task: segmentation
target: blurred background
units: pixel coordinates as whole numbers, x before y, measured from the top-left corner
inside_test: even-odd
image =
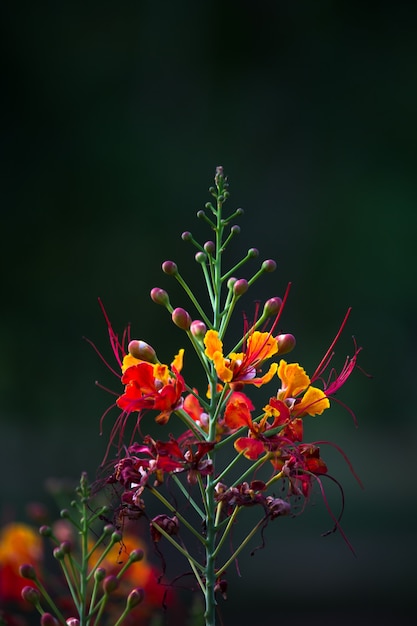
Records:
[[[341,405],[307,425],[307,438],[331,440],[342,446],[365,485],[361,491],[342,458],[330,449],[322,453],[345,490],[346,504],[343,527],[358,556],[354,558],[340,535],[320,536],[333,525],[318,493],[302,517],[275,521],[266,531],[266,548],[240,559],[241,573],[229,572],[229,599],[220,606],[225,626],[253,622],[260,626],[289,619],[292,624],[406,624],[415,605],[416,519],[415,459],[416,453],[416,206],[417,75],[416,12],[414,3],[338,3],[326,1],[142,2],[16,2],[3,5],[2,202],[0,365],[1,456],[1,521],[24,517],[28,501],[43,501],[48,477],[76,481],[84,469],[93,478],[106,450],[106,436],[117,413],[106,415],[102,438],[98,422],[114,398],[94,384],[96,380],[117,392],[118,384],[84,336],[111,362],[107,330],[98,302],[100,297],[118,333],[130,322],[133,334],[156,346],[160,360],[168,362],[185,340],[164,309],[152,303],[148,293],[154,285],[168,289],[174,306],[189,306],[174,281],[161,272],[161,262],[173,258],[190,284],[201,289],[200,269],[193,260],[195,250],[180,237],[188,229],[201,243],[212,236],[195,214],[207,203],[216,165],[223,165],[231,188],[226,210],[244,209],[240,236],[233,241],[224,262],[232,264],[251,247],[258,247],[261,257],[242,269],[241,277],[251,277],[263,259],[275,258],[278,271],[262,278],[246,296],[244,310],[252,315],[255,301],[282,294],[291,280],[291,294],[282,319],[283,330],[296,334],[298,344],[291,357],[312,372],[332,340],[349,306],[354,307],[334,362],[339,369],[353,348],[352,334],[363,349],[359,362],[372,379],[356,370],[338,397],[354,410],[359,428]],[[237,315],[234,328],[238,334],[243,324]]]

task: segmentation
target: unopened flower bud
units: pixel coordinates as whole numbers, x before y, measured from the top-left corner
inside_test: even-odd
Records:
[[[269,317],[277,315],[282,305],[282,299],[278,297],[274,297],[269,299],[265,302],[264,309],[264,315]]]
[[[129,594],[127,599],[126,606],[129,610],[131,610],[142,602],[144,598],[144,591],[143,589],[138,587],[139,588],[134,588]]]
[[[281,334],[275,337],[277,341],[278,345],[278,354],[281,355],[286,354],[293,350],[296,344],[296,339],[292,334],[286,333],[288,334]]]
[[[52,531],[51,527],[46,525],[42,525],[39,529],[39,532],[41,536],[46,537],[51,537],[52,535]]]
[[[106,576],[106,572],[105,568],[101,567],[99,567],[95,570],[94,574],[94,578],[96,582],[100,582],[104,580]]]
[[[150,294],[153,301],[157,304],[164,305],[162,306],[169,307],[170,303],[168,294],[165,290],[156,287],[151,290]]]
[[[65,554],[61,547],[56,547],[55,549],[54,547],[53,553],[54,557],[58,560],[62,560],[65,558]]]
[[[80,620],[74,617],[71,617],[66,620],[66,622],[67,626],[80,626]]]
[[[213,255],[215,251],[215,243],[212,241],[208,241],[204,243],[204,249],[207,253],[208,254]]]
[[[20,575],[24,578],[31,580],[36,580],[37,576],[34,567],[30,564],[22,564],[19,569]]]
[[[191,317],[185,309],[179,307],[174,309],[171,315],[173,321],[177,326],[183,330],[189,330],[191,325]]]
[[[187,231],[184,231],[181,236],[184,241],[190,241],[192,238],[192,236],[191,232]]]
[[[262,270],[265,272],[271,272],[275,271],[277,265],[275,261],[271,259],[267,260],[265,260],[262,264]]]
[[[107,535],[111,535],[115,530],[115,526],[114,528],[113,524],[106,524],[103,529],[104,534]]]
[[[174,275],[178,273],[178,269],[176,263],[172,261],[166,261],[162,263],[162,270],[168,275]]]
[[[134,357],[140,360],[150,363],[154,364],[158,362],[155,351],[152,346],[145,342],[141,340],[131,340],[128,345],[128,352]]]
[[[119,585],[119,580],[116,576],[112,575],[108,575],[103,581],[103,589],[105,594],[108,595],[112,593],[118,589]]]
[[[231,230],[231,233],[235,234],[233,235],[240,234],[241,228],[240,230],[240,226],[237,225],[233,225],[230,230]]]
[[[40,595],[39,591],[35,588],[31,586],[24,586],[21,592],[21,597],[27,602],[31,604],[37,606],[35,605],[39,604],[40,599]]]
[[[227,282],[227,287],[228,289],[232,289],[237,280],[235,277],[230,277]]]
[[[195,259],[197,263],[203,264],[205,263],[207,259],[207,255],[203,252],[199,251],[201,252],[197,252],[195,256]]]
[[[255,258],[259,256],[259,250],[255,248],[252,248],[248,250],[248,256],[251,258]]]
[[[138,548],[139,549],[135,549],[130,553],[129,558],[129,560],[132,562],[138,562],[144,559],[144,552],[142,549]]]
[[[72,546],[70,542],[68,541],[64,541],[60,543],[60,548],[64,555],[67,554],[69,554],[71,552]]]
[[[40,622],[41,626],[58,626],[59,624],[58,620],[50,613],[44,613],[42,614]]]
[[[242,295],[248,290],[249,286],[248,281],[245,279],[239,279],[234,283],[233,288],[234,293],[237,297]]]
[[[118,531],[116,531],[112,533],[111,538],[112,543],[116,543],[121,541],[122,539],[122,533]]]
[[[191,324],[190,329],[193,336],[197,339],[202,340],[206,334],[207,328],[205,324],[205,323],[200,320],[194,320]]]

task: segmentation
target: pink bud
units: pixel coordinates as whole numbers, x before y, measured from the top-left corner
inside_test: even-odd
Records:
[[[116,576],[112,575],[108,575],[103,581],[103,589],[105,593],[107,595],[115,591],[116,591],[119,586],[119,580]]]
[[[277,315],[282,305],[282,299],[278,297],[274,297],[269,299],[265,302],[264,309],[264,315],[268,316],[268,317]]]
[[[193,336],[197,339],[203,339],[206,333],[207,329],[206,325],[200,320],[194,320],[191,324],[191,325],[190,329]]]
[[[174,275],[178,273],[178,269],[176,263],[172,261],[164,261],[162,265],[162,270],[168,275]]]
[[[281,334],[275,337],[278,343],[278,354],[281,355],[288,353],[293,350],[296,344],[296,338],[291,334]]]
[[[244,279],[240,279],[235,282],[233,286],[233,290],[235,295],[240,296],[242,295],[248,290],[249,286],[248,281]]]
[[[183,330],[189,330],[191,325],[191,318],[188,312],[184,309],[179,307],[179,308],[174,309],[171,316],[173,321],[177,326]]]
[[[132,609],[142,602],[144,598],[144,590],[141,588],[134,588],[129,594],[127,600],[127,607],[130,611]]]
[[[46,612],[42,614],[40,622],[42,626],[59,626],[59,622],[58,621],[51,613],[46,613]]]
[[[22,599],[31,604],[36,605],[39,603],[40,599],[40,595],[39,591],[35,588],[31,586],[24,586],[21,592]]]
[[[277,265],[275,261],[271,259],[267,260],[265,260],[262,264],[262,270],[265,272],[271,272],[275,271]]]
[[[152,300],[157,304],[159,304],[168,307],[170,304],[168,293],[164,290],[160,288],[155,287],[150,292]]]
[[[158,362],[155,351],[152,346],[145,342],[141,340],[131,340],[128,346],[128,352],[134,357],[140,360],[148,362],[153,364]]]
[[[36,580],[36,573],[34,567],[30,564],[23,564],[19,569],[20,575],[24,578],[31,580]]]

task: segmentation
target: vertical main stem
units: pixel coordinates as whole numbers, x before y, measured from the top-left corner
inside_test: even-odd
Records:
[[[214,554],[215,548],[215,534],[216,536],[215,523],[214,481],[212,476],[208,476],[206,486],[206,499],[207,509],[206,526],[207,530],[206,539],[206,573],[205,596],[205,622],[206,626],[215,626],[215,608],[216,604],[215,595],[215,558]]]

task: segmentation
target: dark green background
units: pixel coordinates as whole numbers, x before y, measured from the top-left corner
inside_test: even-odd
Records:
[[[360,426],[356,430],[348,413],[339,407],[307,425],[310,438],[333,440],[344,448],[366,486],[360,491],[342,460],[330,451],[331,472],[344,483],[347,503],[343,526],[359,557],[355,560],[339,536],[319,537],[331,525],[319,494],[306,514],[295,520],[279,520],[267,529],[267,548],[241,560],[242,579],[230,571],[229,599],[222,609],[226,626],[235,626],[250,618],[259,625],[290,621],[294,624],[408,624],[408,613],[415,608],[416,516],[415,460],[416,452],[416,206],[417,76],[416,11],[412,3],[276,2],[71,2],[13,3],[3,4],[2,203],[0,366],[1,420],[1,483],[3,516],[23,514],[25,502],[43,498],[46,477],[76,479],[84,468],[93,475],[104,454],[105,440],[99,437],[99,420],[112,398],[94,385],[95,380],[119,388],[83,337],[91,338],[107,358],[111,355],[97,297],[101,297],[117,331],[131,321],[134,334],[154,344],[161,359],[169,361],[184,339],[164,311],[148,298],[153,285],[169,289],[175,306],[189,304],[160,269],[161,261],[172,257],[193,285],[199,284],[199,269],[193,262],[194,250],[180,239],[186,229],[202,241],[212,237],[195,215],[210,198],[207,191],[217,165],[223,164],[230,183],[229,211],[242,206],[241,235],[230,248],[231,261],[254,245],[264,258],[276,258],[279,270],[261,280],[245,299],[249,314],[255,300],[282,294],[288,281],[294,286],[281,324],[299,339],[293,357],[312,371],[333,337],[349,305],[354,310],[337,353],[339,368],[352,348],[352,333],[363,348],[360,361],[372,380],[356,371],[339,397],[354,409]],[[247,270],[249,276],[257,267],[256,261]]]

